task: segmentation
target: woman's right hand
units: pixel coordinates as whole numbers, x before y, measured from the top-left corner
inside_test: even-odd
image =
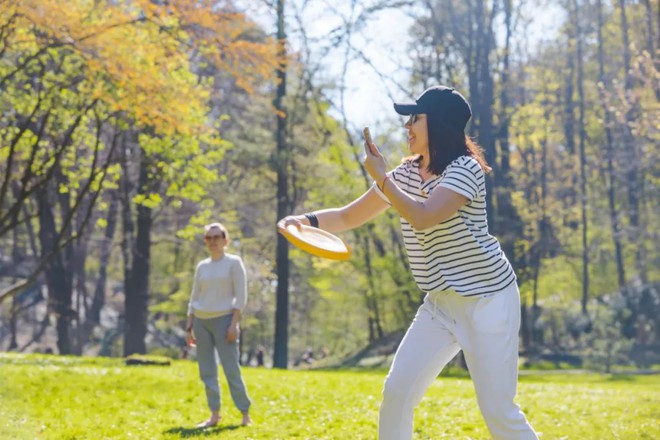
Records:
[[[193,330],[193,315],[189,315],[187,319],[185,331],[186,331],[186,338],[188,346],[192,347],[196,346],[196,338],[194,337]]]
[[[290,215],[285,217],[278,221],[277,226],[279,231],[285,231],[288,226],[293,225],[300,229],[302,225],[307,224],[302,221],[306,218],[302,215],[298,216]]]
[[[186,337],[188,346],[193,347],[197,346],[196,345],[196,339],[193,333],[193,332],[192,328],[187,328],[186,331]]]

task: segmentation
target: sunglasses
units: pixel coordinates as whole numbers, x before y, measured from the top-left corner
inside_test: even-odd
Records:
[[[406,123],[406,125],[413,125],[421,119],[420,114],[411,114],[409,118]]]
[[[214,235],[208,236],[210,235],[205,235],[204,238],[205,240],[210,241],[218,240],[222,238],[224,239],[225,237],[225,235],[223,231],[222,233],[218,235]]]

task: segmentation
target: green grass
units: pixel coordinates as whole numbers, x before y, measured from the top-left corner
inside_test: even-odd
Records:
[[[385,371],[289,371],[249,368],[243,370],[253,404],[251,412],[255,424],[249,427],[240,427],[240,413],[234,408],[221,373],[223,397],[223,419],[220,426],[205,431],[193,427],[207,416],[202,385],[197,376],[196,363],[189,361],[174,361],[171,366],[124,367],[122,359],[0,354],[0,439],[170,439],[207,437],[229,439],[330,439],[351,440],[376,438],[377,413]],[[543,440],[558,439],[660,439],[660,376],[558,375],[532,374],[521,377],[518,401]],[[488,434],[477,407],[471,382],[468,378],[444,377],[435,382],[416,411],[414,439],[489,439]]]

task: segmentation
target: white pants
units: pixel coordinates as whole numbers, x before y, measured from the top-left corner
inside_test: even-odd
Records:
[[[414,409],[420,402],[425,392],[448,362],[462,349],[473,381],[480,410],[494,440],[538,440],[537,436],[514,400],[517,388],[520,311],[518,286],[514,283],[501,292],[483,297],[463,297],[452,291],[432,292],[427,295],[398,349],[385,382],[379,417],[379,440],[406,440],[412,438]]]

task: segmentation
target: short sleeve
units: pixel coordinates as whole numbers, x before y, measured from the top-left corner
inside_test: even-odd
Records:
[[[471,201],[478,197],[480,185],[479,183],[483,178],[483,172],[477,161],[467,156],[463,156],[449,165],[446,169],[438,185],[438,186],[446,188],[464,196]]]

